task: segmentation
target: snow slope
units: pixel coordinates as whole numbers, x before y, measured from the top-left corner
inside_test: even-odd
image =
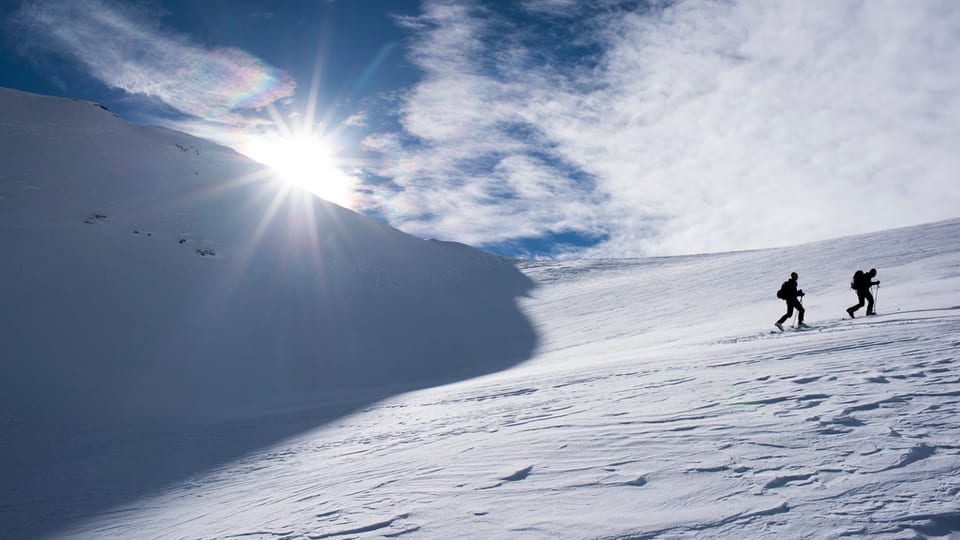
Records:
[[[520,266],[539,286],[521,303],[542,338],[533,359],[519,366],[483,377],[396,396],[176,485],[151,497],[129,502],[62,532],[68,538],[712,538],[956,538],[960,533],[960,370],[957,353],[960,341],[960,220],[778,250],[631,261],[529,262]],[[770,333],[783,307],[773,293],[793,268],[800,273],[813,329]],[[843,309],[855,300],[848,286],[850,269],[876,261],[882,286],[876,317],[841,320]]]
[[[33,536],[175,482],[396,393],[500,370],[530,357],[536,335],[515,301],[532,283],[508,261],[459,244],[418,239],[284,185],[257,164],[228,149],[169,130],[130,125],[96,104],[0,89],[0,243],[4,258],[0,270],[0,460],[4,487],[0,495],[0,531],[17,538]],[[267,427],[249,433],[250,423],[267,422]],[[281,414],[293,406],[297,415]]]
[[[322,260],[373,244],[375,252],[397,245],[397,264],[355,265],[335,276],[353,284],[343,299],[308,282],[303,262],[278,265],[301,230],[280,219],[268,240],[250,243],[265,209],[255,205],[257,191],[220,190],[186,220],[168,216],[140,226],[155,236],[131,235],[132,222],[156,208],[190,208],[195,194],[134,207],[127,197],[112,211],[91,203],[65,213],[59,230],[39,202],[31,211],[12,210],[34,194],[11,187],[34,167],[23,164],[19,177],[0,176],[0,231],[26,269],[4,269],[3,304],[4,344],[3,374],[0,536],[76,538],[835,538],[944,538],[960,536],[960,364],[960,220],[780,249],[670,258],[517,263],[517,268],[463,246],[418,241],[331,206],[314,202],[321,230],[335,229],[346,240],[303,251]],[[308,298],[331,303],[367,346],[348,357],[363,368],[330,367],[353,350],[339,341],[332,349],[290,330],[311,314]],[[811,329],[775,332],[771,324],[784,310],[774,293],[790,271],[799,272]],[[842,320],[843,310],[856,300],[848,284],[854,269],[876,267],[882,282],[876,317]],[[90,364],[107,382],[89,376],[82,383],[110,397],[103,408],[72,397],[68,362],[50,350]],[[329,363],[311,367],[319,380],[330,374],[336,385],[285,386],[260,360],[287,373],[312,358],[307,349]],[[108,339],[71,334],[71,323],[94,331],[99,316],[121,328],[122,349],[105,359]],[[213,185],[247,172],[226,150],[204,146],[200,153],[219,167],[238,167]],[[149,301],[182,306],[176,313],[141,302],[123,312],[123,300],[140,283]],[[178,251],[181,231],[190,242],[213,241],[214,258]],[[251,318],[223,305],[269,306],[270,317]],[[109,216],[90,225],[68,221],[80,209]],[[121,276],[124,295],[96,279],[99,271]],[[424,360],[408,381],[392,366]],[[85,318],[91,298],[119,298]],[[404,275],[401,287],[363,272],[373,266],[376,276]],[[54,279],[74,280],[68,290],[44,291]],[[297,286],[284,296],[262,291],[282,289],[289,274]],[[14,375],[30,382],[37,393],[7,382]],[[31,312],[27,284],[45,308]],[[183,135],[148,130],[151,141]],[[62,311],[49,326],[39,312]],[[141,381],[138,370],[150,369],[153,386]],[[397,310],[385,317],[366,304]],[[85,256],[78,244],[110,258]],[[258,342],[285,331],[269,348]],[[242,365],[250,377],[221,368]],[[282,349],[291,338],[305,349]],[[207,335],[222,342],[216,347],[204,345]],[[143,339],[161,351],[135,346]],[[446,275],[448,288],[431,286]],[[448,273],[420,275],[439,266]],[[116,402],[133,412],[113,412]],[[78,267],[88,279],[71,278]],[[166,350],[164,336],[179,346]]]

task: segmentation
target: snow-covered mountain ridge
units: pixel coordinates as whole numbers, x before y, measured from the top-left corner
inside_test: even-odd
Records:
[[[6,263],[0,267],[0,351],[0,537],[119,538],[947,538],[960,533],[960,445],[956,443],[960,416],[960,220],[778,249],[669,258],[512,263],[461,245],[419,240],[313,197],[281,196],[284,187],[233,151],[171,131],[128,125],[95,105],[0,90],[0,156],[0,235]],[[773,293],[792,270],[799,273],[811,330],[778,333],[771,325],[784,309]],[[841,319],[855,298],[848,284],[854,269],[879,269],[878,316]]]
[[[534,331],[515,303],[532,285],[509,261],[460,244],[419,239],[285,185],[262,166],[228,149],[175,131],[126,123],[100,105],[0,89],[0,240],[5,258],[0,268],[0,327],[3,333],[0,373],[0,421],[5,426],[0,454],[10,488],[2,494],[0,522],[30,533],[157,488],[329,420],[337,414],[400,392],[501,370],[528,358],[535,345]],[[147,453],[130,451],[104,465],[89,441],[69,434],[126,427],[134,440],[195,425],[211,431],[215,422],[268,414],[307,403],[315,413],[225,445],[214,435],[188,443],[202,448],[184,459],[182,442],[161,440]],[[45,498],[51,491],[70,501],[51,517],[44,509],[21,503]],[[72,496],[99,488],[102,495],[75,502]],[[37,444],[52,445],[49,454],[36,453]]]
[[[44,387],[68,394],[82,387],[79,403],[102,397],[105,410],[134,398],[147,409],[161,399],[163,416],[176,404],[150,392],[181,388],[190,410],[221,390],[219,382],[230,372],[230,395],[248,403],[251,394],[303,392],[312,396],[318,383],[332,388],[359,379],[367,386],[378,376],[393,384],[401,377],[418,385],[433,375],[447,380],[460,370],[473,375],[484,371],[479,357],[438,367],[423,359],[426,346],[470,355],[481,344],[469,342],[474,318],[493,315],[515,325],[488,329],[529,338],[521,351],[502,351],[516,363],[532,350],[532,335],[512,300],[531,285],[509,262],[460,244],[421,240],[282,184],[259,165],[225,148],[169,130],[128,124],[93,104],[6,91],[0,92],[0,115],[6,127],[0,150],[7,157],[0,173],[0,232],[9,261],[0,280],[6,304],[2,314],[11,356],[32,359],[15,378],[22,389],[34,373]],[[49,372],[35,373],[40,358],[57,362],[65,378],[54,382]],[[460,314],[463,303],[483,306],[478,313]],[[425,331],[438,334],[431,345],[414,336]],[[414,355],[427,364],[419,373],[407,355]],[[121,386],[103,380],[125,371]],[[5,407],[17,407],[18,400],[8,400]]]

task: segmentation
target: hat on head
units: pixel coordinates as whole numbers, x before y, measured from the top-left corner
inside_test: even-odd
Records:
[[[795,272],[791,272],[790,277],[793,279],[798,279],[798,274]]]

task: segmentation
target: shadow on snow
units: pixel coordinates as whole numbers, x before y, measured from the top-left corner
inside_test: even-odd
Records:
[[[530,357],[537,341],[535,331],[515,301],[532,289],[532,282],[507,261],[455,243],[418,240],[369,220],[356,220],[340,208],[317,202],[329,235],[296,238],[280,219],[261,236],[260,246],[281,246],[274,253],[295,253],[297,241],[303,256],[191,257],[189,266],[170,264],[168,255],[144,251],[128,253],[119,264],[115,239],[90,240],[82,229],[74,239],[35,234],[7,252],[21,264],[5,268],[0,286],[5,358],[0,368],[0,457],[4,487],[0,496],[0,536],[27,538],[48,535],[297,434],[316,428],[392,395],[504,370]]]

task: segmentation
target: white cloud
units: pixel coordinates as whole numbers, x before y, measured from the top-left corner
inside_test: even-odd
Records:
[[[690,1],[630,13],[598,10],[580,28],[583,41],[603,46],[597,55],[582,63],[563,55],[543,60],[527,27],[512,28],[493,13],[453,3],[427,3],[422,17],[404,20],[418,38],[410,58],[425,72],[422,81],[407,95],[401,118],[406,134],[420,142],[393,153],[392,167],[402,191],[384,194],[382,203],[394,209],[393,219],[406,230],[478,243],[571,230],[608,234],[609,240],[584,254],[593,256],[657,254],[741,249],[794,243],[951,217],[960,215],[960,151],[960,7],[948,0],[911,3],[842,1],[772,2],[756,1]],[[537,13],[563,6],[563,2],[536,2]]]
[[[593,199],[600,197],[587,186],[574,181],[559,155],[548,150],[521,113],[529,89],[508,76],[492,76],[484,71],[491,60],[488,48],[491,26],[500,23],[494,14],[477,7],[446,3],[428,5],[424,17],[402,21],[424,38],[412,47],[411,57],[424,73],[422,81],[407,95],[400,113],[404,136],[390,135],[367,138],[366,147],[384,151],[386,160],[377,174],[391,177],[401,190],[374,193],[393,224],[415,234],[444,237],[475,244],[489,243],[574,229],[593,232],[598,228],[593,213]],[[510,70],[519,59],[497,57],[498,69]],[[404,144],[408,139],[416,139],[417,145]]]
[[[238,110],[259,108],[291,95],[296,85],[289,76],[246,52],[232,48],[209,48],[193,42],[185,37],[161,29],[150,21],[149,14],[138,12],[129,5],[103,0],[41,0],[27,4],[17,13],[17,22],[33,48],[51,51],[77,61],[94,77],[107,85],[134,94],[154,97],[182,113],[217,122],[243,122],[244,118],[233,113]]]
[[[343,125],[353,127],[363,127],[367,125],[367,115],[362,112],[351,115],[343,121]]]

